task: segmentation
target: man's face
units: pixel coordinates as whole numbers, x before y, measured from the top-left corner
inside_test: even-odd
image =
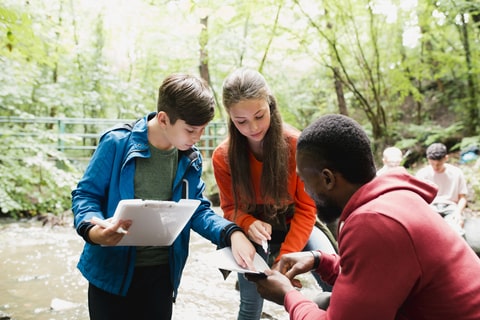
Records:
[[[445,164],[447,160],[447,157],[445,157],[439,160],[428,159],[428,162],[429,164],[436,173],[441,173],[445,171]]]
[[[320,167],[320,161],[315,161],[311,156],[301,152],[297,152],[296,162],[297,160],[297,174],[304,183],[306,193],[314,200],[317,210],[317,215],[320,220],[327,223],[333,222],[341,215],[342,209],[340,206],[336,205],[331,196],[332,192],[332,185],[328,186],[328,182],[322,172],[323,168]],[[316,163],[318,167],[314,167]]]

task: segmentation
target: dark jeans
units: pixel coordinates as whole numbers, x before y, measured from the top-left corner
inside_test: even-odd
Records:
[[[133,319],[154,320],[170,320],[172,316],[173,290],[170,279],[170,272],[168,264],[163,266],[145,267],[139,267],[135,269],[131,285],[125,297],[109,293],[89,284],[88,295],[89,312],[91,320],[129,320]]]

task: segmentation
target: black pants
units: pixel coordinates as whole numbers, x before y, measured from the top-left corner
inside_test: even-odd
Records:
[[[168,264],[163,266],[145,267],[139,267],[135,269],[131,285],[125,297],[109,293],[89,284],[88,295],[89,312],[91,320],[129,320],[133,319],[154,320],[170,320],[172,316],[173,290],[170,279],[170,272]]]

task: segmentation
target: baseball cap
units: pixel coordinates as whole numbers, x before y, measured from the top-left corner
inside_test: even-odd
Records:
[[[441,143],[433,143],[428,147],[426,151],[426,155],[428,159],[437,160],[443,159],[447,154],[447,149],[445,145]]]

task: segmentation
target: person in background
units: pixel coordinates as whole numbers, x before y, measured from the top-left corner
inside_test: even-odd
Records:
[[[467,198],[468,190],[465,177],[461,169],[451,164],[447,163],[448,159],[447,149],[445,145],[441,143],[433,143],[426,149],[426,157],[429,165],[417,171],[416,176],[434,183],[438,188],[438,192],[436,197],[431,204],[437,212],[441,214],[445,219],[460,235],[464,234],[463,230],[464,220],[464,210],[467,204]]]
[[[215,213],[210,207],[210,203],[203,195],[205,184],[201,179],[202,169],[202,159],[196,145],[210,120],[214,117],[215,105],[212,91],[201,79],[191,75],[173,74],[164,80],[159,90],[157,112],[152,112],[131,125],[122,125],[108,131],[101,136],[99,144],[82,178],[72,193],[72,207],[76,232],[86,240],[78,265],[79,270],[88,281],[88,302],[90,319],[107,320],[112,319],[152,319],[169,320],[172,316],[172,309],[188,254],[189,246],[190,228],[221,247],[231,245],[234,257],[239,265],[254,271],[253,259],[255,254],[254,247],[238,226]],[[147,246],[143,247],[125,246],[114,246],[125,235],[115,232],[120,227],[129,228],[131,221],[118,221],[108,228],[104,228],[91,222],[91,218],[111,219],[120,200],[134,198],[141,199],[178,201],[182,198],[199,199],[201,203],[189,222],[171,246]]]
[[[402,157],[403,157],[402,152],[399,148],[395,147],[387,147],[383,152],[382,163],[383,161],[383,167],[377,171],[377,175],[380,175],[384,173],[393,168],[395,168],[401,165]]]
[[[339,218],[338,256],[319,251],[294,253],[282,255],[276,270],[265,270],[266,279],[250,279],[256,282],[259,293],[265,298],[285,306],[291,320],[368,320],[419,319],[442,320],[448,319],[465,320],[480,319],[480,276],[480,260],[463,239],[456,234],[428,204],[434,199],[437,190],[435,186],[411,175],[402,166],[377,177],[369,138],[360,125],[351,118],[341,115],[324,115],[303,130],[297,144],[297,171],[311,197],[315,200],[321,220],[328,221]],[[321,309],[296,289],[295,275],[313,270],[321,274],[322,278],[334,284],[328,308]]]
[[[333,253],[335,249],[327,236],[314,226],[316,219],[316,210],[313,200],[305,193],[303,183],[296,174],[295,153],[299,131],[283,123],[276,101],[264,78],[259,72],[245,68],[235,70],[225,79],[223,87],[223,102],[229,117],[229,135],[226,141],[222,142],[214,151],[212,158],[214,173],[219,190],[220,204],[226,218],[233,221],[241,227],[255,245],[259,254],[275,269],[279,258],[284,254],[303,250],[320,249]],[[238,315],[238,320],[251,320],[260,319],[263,306],[263,301],[256,290],[255,284],[246,280],[243,274],[238,274],[240,294],[240,309]],[[330,286],[324,286],[323,290],[331,290]]]

